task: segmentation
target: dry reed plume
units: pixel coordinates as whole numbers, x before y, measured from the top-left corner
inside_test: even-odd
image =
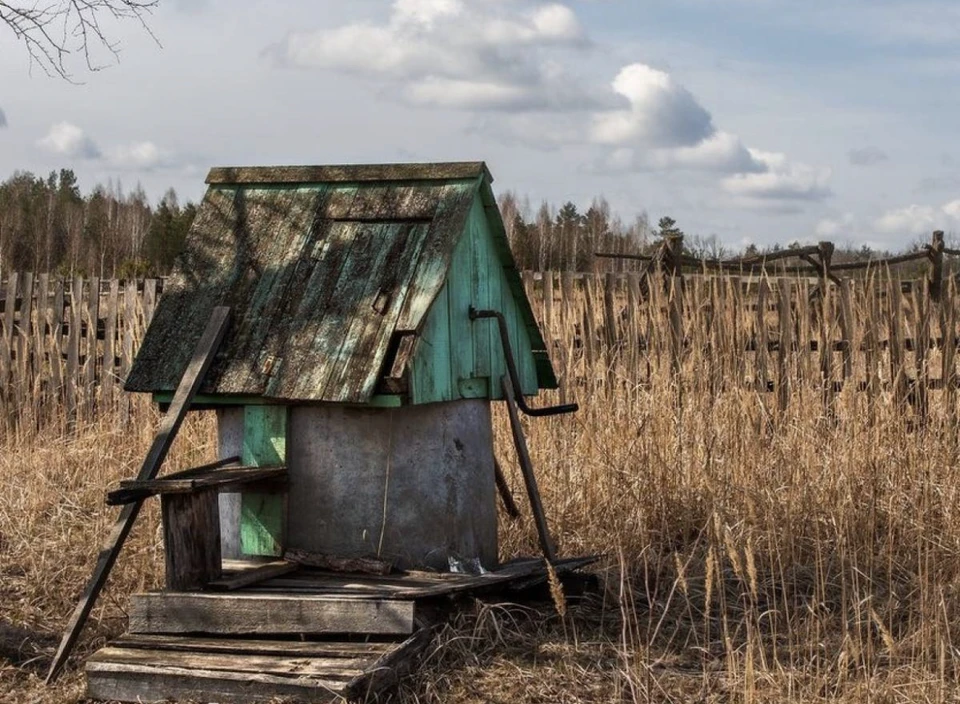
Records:
[[[577,416],[529,420],[527,435],[549,518],[562,554],[603,553],[600,592],[569,602],[564,616],[552,602],[522,606],[478,602],[438,635],[422,669],[393,696],[397,702],[573,702],[577,701],[688,702],[957,701],[960,693],[960,468],[952,393],[931,392],[924,422],[918,422],[916,407],[898,396],[887,350],[871,362],[883,370],[876,396],[858,390],[853,382],[825,400],[818,354],[792,350],[782,358],[792,377],[788,404],[751,382],[759,361],[742,349],[733,331],[753,334],[758,315],[723,286],[687,286],[681,374],[671,371],[669,304],[656,289],[651,307],[618,288],[613,311],[618,326],[613,347],[603,327],[605,299],[598,289],[588,311],[584,299],[554,301],[549,322],[567,398],[576,398],[583,408]],[[140,402],[126,430],[109,414],[79,427],[72,435],[51,430],[7,432],[0,442],[0,630],[1,700],[49,702],[77,701],[82,691],[79,657],[55,689],[45,690],[37,677],[82,586],[115,511],[103,506],[104,489],[137,471],[157,416]],[[155,505],[137,527],[79,649],[81,657],[123,629],[127,594],[157,584],[162,563]],[[213,420],[200,414],[180,431],[167,471],[213,457]],[[500,524],[503,556],[538,552],[528,510],[521,521]],[[880,340],[887,336],[867,297],[853,297],[854,325],[849,332],[858,351],[877,322]],[[497,454],[508,468],[514,457],[505,415],[496,415]],[[851,379],[866,378],[865,356],[857,353]],[[842,353],[829,360],[837,379],[842,378]],[[938,350],[924,360],[932,368],[941,363]],[[904,308],[904,326],[915,333],[909,308]],[[507,471],[519,499],[519,474]],[[775,353],[769,360],[769,379],[780,362]],[[770,316],[768,333],[775,337],[779,322]],[[639,331],[646,337],[643,349],[632,343]],[[829,318],[828,333],[840,324]]]

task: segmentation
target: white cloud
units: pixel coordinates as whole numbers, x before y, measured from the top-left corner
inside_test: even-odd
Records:
[[[89,159],[98,159],[101,155],[101,151],[94,141],[80,128],[68,122],[61,122],[52,126],[47,135],[38,141],[39,146],[55,154],[61,155],[72,158]]]
[[[123,146],[119,146],[109,150],[108,155],[110,164],[118,168],[138,170],[151,170],[167,164],[170,160],[152,141],[144,141]]]
[[[818,168],[800,163],[789,162],[784,154],[749,149],[755,160],[765,165],[767,169],[761,172],[732,174],[722,181],[722,188],[728,193],[749,202],[766,201],[821,201],[831,196],[832,192],[828,184],[831,174],[830,168]]]
[[[829,218],[821,219],[817,224],[815,228],[815,233],[817,237],[830,239],[852,234],[856,224],[856,219],[853,213],[843,213],[839,218]]]
[[[873,227],[877,230],[885,234],[909,235],[913,236],[927,234],[936,229],[950,230],[960,228],[960,199],[948,202],[938,207],[933,205],[913,204],[900,208],[890,210],[874,220]]]
[[[645,171],[686,170],[726,174],[739,173],[758,173],[766,170],[767,166],[755,158],[736,136],[726,132],[718,131],[711,136],[694,145],[674,148],[648,149],[639,149],[624,147],[613,150],[602,163],[601,170],[618,171]]]
[[[563,4],[548,3],[525,9],[491,3],[466,3],[459,0],[395,0],[385,24],[354,23],[331,29],[295,32],[273,51],[282,60],[293,66],[341,70],[378,80],[404,100],[418,104],[448,108],[517,111],[548,108],[565,110],[589,108],[597,100],[580,82],[571,79],[562,65],[550,59],[550,50],[586,46],[587,37],[574,12]]]
[[[669,74],[636,62],[623,68],[612,83],[613,90],[628,101],[630,107],[625,110],[608,111],[594,116],[590,137],[597,143],[617,146],[680,147],[692,147],[713,136],[716,131],[710,113],[702,107],[688,90],[675,82]]]
[[[1,107],[0,110],[0,128],[8,127],[7,126],[7,120],[4,112]]]

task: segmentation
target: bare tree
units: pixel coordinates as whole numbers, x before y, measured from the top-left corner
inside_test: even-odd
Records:
[[[119,44],[110,39],[104,25],[104,20],[125,21],[136,21],[152,36],[145,17],[158,5],[159,0],[26,0],[15,2],[0,1],[0,26],[6,25],[26,50],[32,65],[37,64],[46,74],[72,80],[68,62],[71,56],[80,55],[88,71],[96,71],[105,67],[94,58],[97,52],[104,50],[116,58]]]

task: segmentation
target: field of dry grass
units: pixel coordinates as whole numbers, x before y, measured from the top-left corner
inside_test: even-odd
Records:
[[[786,411],[774,410],[775,395],[711,381],[704,368],[720,369],[695,345],[679,382],[664,364],[608,354],[568,367],[567,392],[583,405],[576,416],[529,420],[528,437],[549,518],[563,555],[602,553],[599,591],[571,604],[562,617],[553,604],[515,605],[480,603],[437,636],[420,671],[392,696],[395,702],[943,702],[960,700],[960,468],[957,432],[936,395],[926,427],[909,427],[889,388],[881,393],[871,414],[866,396],[849,384],[826,414],[815,382],[796,382]],[[103,505],[104,489],[135,472],[149,444],[156,415],[140,404],[128,429],[118,431],[115,417],[103,417],[69,435],[49,431],[8,433],[0,440],[0,701],[77,702],[82,695],[81,659],[123,628],[127,594],[159,583],[162,558],[156,507],[152,505],[136,527],[66,676],[52,689],[43,688],[40,677],[116,510]],[[170,470],[213,457],[213,420],[200,414],[185,425],[167,464]],[[537,553],[535,534],[527,511],[523,521],[500,523],[503,556]],[[511,466],[513,453],[505,416],[497,413],[497,454]],[[511,469],[509,479],[520,499],[521,478]]]

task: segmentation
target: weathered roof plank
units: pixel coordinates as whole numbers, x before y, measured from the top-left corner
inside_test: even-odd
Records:
[[[231,394],[293,400],[365,403],[372,397],[394,334],[419,331],[443,288],[454,251],[479,193],[490,208],[489,173],[480,161],[451,164],[212,169],[209,188],[187,240],[187,248],[166,288],[125,387],[130,391],[173,391],[187,362],[184,352],[198,339],[210,311],[217,305],[229,305],[238,313],[201,391],[206,394]],[[528,326],[537,326],[527,304]],[[503,258],[509,270],[512,258]]]
[[[211,169],[206,180],[208,184],[262,184],[374,182],[431,181],[474,179],[484,176],[492,183],[492,177],[483,162],[453,162],[425,164],[376,164],[312,166],[234,167],[219,167]]]

